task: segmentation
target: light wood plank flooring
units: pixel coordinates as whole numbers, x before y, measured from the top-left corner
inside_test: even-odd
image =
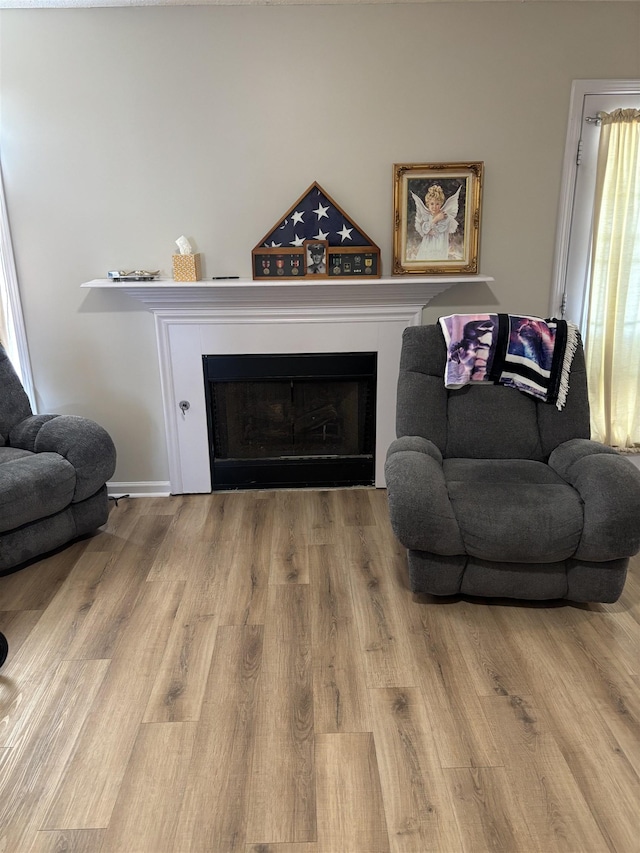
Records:
[[[401,853],[506,851],[510,853],[637,853],[640,849],[640,690],[638,686],[640,591],[640,559],[634,560],[622,599],[612,606],[417,597],[407,590],[405,555],[390,531],[384,490],[353,489],[244,492],[156,499],[120,499],[103,531],[0,580],[0,627],[10,640],[10,657],[0,673],[0,852],[15,853]]]

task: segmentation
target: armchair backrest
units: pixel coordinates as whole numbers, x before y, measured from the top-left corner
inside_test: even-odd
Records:
[[[433,441],[445,458],[516,458],[546,461],[551,451],[561,443],[572,438],[590,438],[589,409],[583,348],[580,343],[574,357],[570,377],[570,388],[564,408],[560,411],[552,404],[538,401],[514,389],[487,383],[466,386],[457,390],[447,390],[444,385],[446,346],[439,325],[408,327],[404,332],[399,375],[396,427],[398,437],[406,435],[418,435]]]
[[[32,411],[28,397],[2,344],[0,344],[0,446],[5,445],[10,430],[13,426],[32,414]]]

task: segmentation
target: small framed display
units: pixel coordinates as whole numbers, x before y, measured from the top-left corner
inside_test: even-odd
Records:
[[[314,183],[292,206],[252,251],[253,279],[287,279],[304,278],[308,279],[365,277],[376,278],[381,277],[380,250],[370,239],[318,184]]]
[[[317,277],[327,277],[327,262],[328,242],[325,240],[307,240],[304,242],[305,258],[305,275]]]
[[[379,254],[373,251],[364,250],[360,247],[337,247],[329,250],[329,276],[342,277],[357,276],[380,277],[381,273],[379,266],[380,259]]]
[[[394,169],[394,201],[393,274],[424,274],[477,273],[479,245],[481,200],[483,176],[483,162],[467,163],[395,164]]]
[[[299,249],[279,248],[278,252],[274,252],[254,250],[253,257],[253,278],[290,278],[303,277],[305,272],[304,255]]]

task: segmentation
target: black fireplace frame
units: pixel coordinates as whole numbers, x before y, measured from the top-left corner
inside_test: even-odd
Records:
[[[366,486],[375,484],[375,447],[377,352],[342,352],[334,353],[202,355],[206,402],[212,491],[249,489]],[[368,381],[369,385],[367,401],[370,446],[364,454],[331,457],[301,456],[293,458],[230,460],[216,458],[214,442],[215,431],[213,383],[264,380],[282,381],[283,379],[295,381],[304,380],[323,380]]]

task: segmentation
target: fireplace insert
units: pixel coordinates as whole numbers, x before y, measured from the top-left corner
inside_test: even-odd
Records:
[[[375,409],[377,353],[331,353],[327,354],[263,355],[203,355],[212,481],[214,491],[232,489],[374,485]]]

